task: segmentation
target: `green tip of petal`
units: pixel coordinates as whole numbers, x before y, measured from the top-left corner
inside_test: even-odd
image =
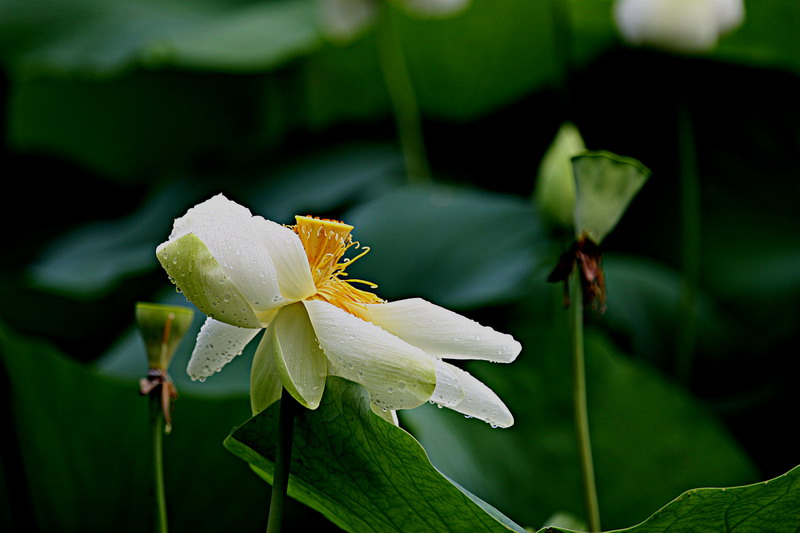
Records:
[[[576,200],[574,212],[575,235],[578,239],[586,235],[599,245],[618,222],[632,199],[651,174],[650,170],[637,160],[607,152],[598,151],[585,153],[572,158],[572,162],[576,186]]]
[[[244,328],[261,328],[262,324],[249,303],[226,274],[201,239],[192,233],[160,246],[157,250],[157,258],[176,286],[183,292],[187,299],[193,303],[207,315],[221,322]]]
[[[185,307],[139,302],[136,306],[136,322],[145,344],[148,360],[148,368],[167,371],[170,362],[179,344],[186,333],[191,326],[194,314],[192,309]]]

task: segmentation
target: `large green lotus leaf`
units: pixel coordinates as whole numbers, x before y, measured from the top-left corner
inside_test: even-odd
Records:
[[[272,68],[288,59],[312,50],[319,43],[314,18],[315,4],[310,0],[285,0],[258,2],[214,0],[195,2],[172,0],[164,2],[81,0],[70,2],[47,0],[34,3],[12,0],[4,3],[0,10],[1,59],[23,72],[58,74],[70,72],[109,74],[140,65],[153,67],[176,66],[222,71],[258,71]]]
[[[7,428],[2,454],[5,480],[17,503],[10,513],[18,527],[9,530],[72,531],[148,531],[153,526],[151,431],[148,422],[148,400],[138,394],[138,380],[121,380],[100,376],[69,359],[41,341],[22,337],[0,324],[0,361],[4,370],[4,398]],[[243,465],[228,454],[220,443],[232,428],[250,415],[247,396],[237,396],[213,401],[182,395],[175,404],[172,433],[164,438],[166,486],[170,521],[175,531],[219,531],[235,524],[240,531],[263,531],[265,519],[264,504],[268,497],[263,484]],[[137,355],[145,360],[144,351]]]
[[[452,483],[432,466],[420,444],[402,429],[371,412],[368,392],[363,387],[340,378],[329,377],[321,404],[317,410],[298,409],[294,429],[294,444],[288,492],[290,496],[321,512],[342,529],[353,532],[468,531],[525,531],[489,505]],[[249,463],[266,481],[271,482],[274,474],[275,445],[280,402],[275,404],[236,429],[226,441],[228,449]],[[503,483],[499,477],[494,482]]]
[[[352,276],[378,283],[378,294],[387,299],[416,296],[432,299],[441,305],[461,307],[481,305],[515,297],[521,287],[525,287],[538,265],[540,248],[545,241],[537,215],[530,203],[521,198],[449,186],[401,188],[360,206],[343,215],[344,221],[355,226],[352,236],[371,251],[348,269]]]
[[[583,518],[584,512],[573,417],[570,344],[565,331],[566,316],[560,313],[548,320],[528,325],[524,324],[512,331],[524,347],[518,359],[508,366],[473,363],[466,368],[492,388],[506,403],[515,417],[515,426],[505,430],[493,429],[445,409],[427,407],[401,413],[401,419],[422,442],[436,467],[483,499],[497,503],[500,509],[518,523],[539,527],[555,512],[567,512]],[[719,422],[682,390],[670,384],[650,368],[623,355],[604,336],[589,332],[586,349],[589,417],[602,521],[606,528],[625,527],[642,520],[682,491],[701,486],[725,486],[753,481],[756,476],[747,457]],[[502,479],[504,483],[490,483],[491,479]]]
[[[768,531],[772,533],[793,533],[800,529],[800,480],[800,466],[781,476],[764,482],[744,486],[721,488],[702,488],[689,490],[665,506],[641,524],[625,529],[615,530],[619,533],[664,533],[674,531],[699,532],[721,531],[736,533]],[[559,531],[570,531],[560,528],[546,528],[539,533],[555,533]]]

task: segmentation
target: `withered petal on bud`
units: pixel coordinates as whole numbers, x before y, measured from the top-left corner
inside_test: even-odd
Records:
[[[178,398],[178,392],[167,372],[159,369],[149,369],[146,378],[140,379],[140,395],[147,396],[160,400],[161,408],[164,416],[165,424],[165,433],[171,432],[171,414],[172,402]]]
[[[602,266],[602,255],[600,246],[589,237],[584,235],[573,243],[571,247],[561,256],[557,265],[548,277],[548,282],[564,282],[565,291],[564,306],[568,307],[570,305],[568,285],[570,276],[577,264],[583,296],[584,305],[600,314],[604,314],[606,307],[606,292],[604,272]]]

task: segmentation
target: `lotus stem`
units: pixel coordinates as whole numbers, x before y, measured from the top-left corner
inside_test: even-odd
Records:
[[[279,533],[282,526],[283,514],[287,491],[291,461],[293,441],[295,410],[295,401],[285,389],[283,389],[280,404],[278,431],[278,438],[276,450],[275,469],[273,479],[268,522],[267,527],[267,533]]]
[[[573,364],[573,396],[576,430],[587,519],[590,531],[597,532],[601,530],[598,500],[595,479],[588,418],[583,323],[584,317],[583,294],[579,268],[575,268],[570,276],[570,302],[571,344]]]
[[[390,7],[384,5],[381,11],[377,28],[377,42],[380,64],[393,109],[397,129],[405,163],[408,180],[413,183],[431,182],[431,174],[422,129],[421,118],[416,96],[408,70],[401,42],[395,26]]]

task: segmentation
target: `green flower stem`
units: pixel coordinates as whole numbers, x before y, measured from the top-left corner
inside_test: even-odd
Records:
[[[168,529],[166,501],[164,477],[163,456],[163,437],[165,430],[165,421],[160,398],[161,394],[150,394],[150,401],[151,414],[150,418],[152,428],[153,444],[154,485],[155,493],[156,517],[156,530],[160,533],[166,533]]]
[[[275,468],[273,479],[268,522],[267,527],[267,533],[280,533],[289,477],[292,451],[295,413],[296,405],[295,401],[285,389],[282,390],[279,418],[278,439],[276,451]]]
[[[389,6],[383,6],[376,29],[377,45],[381,68],[393,108],[395,119],[409,181],[415,183],[431,181],[431,174],[422,131],[421,119],[418,104],[407,66],[402,47]]]
[[[570,290],[570,306],[571,344],[573,363],[573,394],[576,429],[587,518],[590,531],[597,532],[601,530],[599,510],[590,438],[586,392],[586,383],[583,328],[583,294],[580,278],[580,270],[576,267],[570,276],[569,284]]]
[[[689,110],[684,99],[680,101],[678,113],[678,132],[679,140],[682,250],[682,286],[677,328],[676,363],[675,375],[678,382],[688,385],[692,369],[696,340],[696,317],[697,295],[699,280],[701,244],[700,229],[700,190],[693,128]]]

